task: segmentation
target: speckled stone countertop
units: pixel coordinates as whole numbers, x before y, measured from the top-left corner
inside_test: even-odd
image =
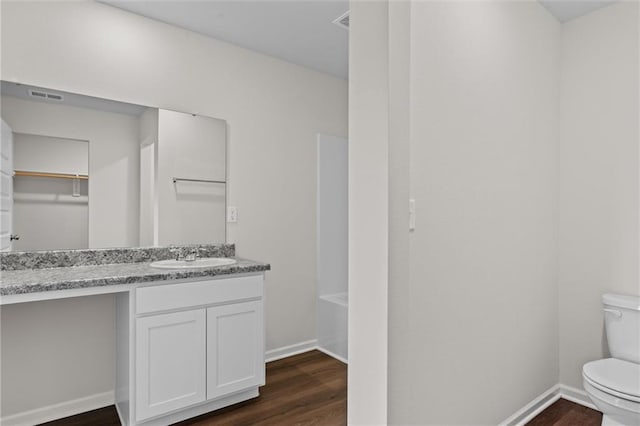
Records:
[[[41,267],[36,266],[32,269],[18,268],[0,271],[0,296],[85,288],[94,287],[186,279],[258,272],[270,270],[270,265],[245,259],[234,257],[235,253],[223,257],[232,257],[238,261],[234,264],[209,268],[187,269],[158,269],[150,266],[151,261],[163,260],[154,255],[142,258],[135,255],[121,255],[117,257],[120,263],[81,262],[81,266]],[[148,249],[117,249],[121,251],[128,250],[135,252]],[[158,248],[159,252],[166,259],[164,248]],[[41,265],[50,263],[35,262]],[[34,255],[30,254],[29,258],[33,259]],[[72,251],[76,253],[82,251]]]
[[[127,263],[150,262],[175,258],[178,253],[186,254],[196,250],[200,257],[235,257],[235,244],[216,244],[178,245],[160,247],[136,247],[64,250],[54,250],[23,252],[0,252],[0,270],[4,271],[28,269],[54,268],[59,267],[98,265]]]

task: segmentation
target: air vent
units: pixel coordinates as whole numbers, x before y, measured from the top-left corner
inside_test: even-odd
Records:
[[[40,90],[28,89],[28,95],[35,98],[56,101],[60,102],[64,101],[64,96],[56,93],[42,91]]]
[[[46,99],[47,97],[46,93],[33,90],[28,90],[28,92],[30,96],[39,98]]]
[[[350,11],[348,11],[343,14],[331,22],[335,23],[334,24],[347,30],[349,29],[349,19]]]

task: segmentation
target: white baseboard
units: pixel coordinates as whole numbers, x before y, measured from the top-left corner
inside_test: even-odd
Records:
[[[559,392],[562,398],[566,399],[570,401],[584,406],[596,410],[598,410],[596,406],[592,402],[585,391],[581,389],[577,389],[563,384],[559,384]]]
[[[545,409],[556,401],[561,398],[565,399],[592,409],[597,410],[584,390],[578,389],[565,385],[557,384],[543,393],[500,424],[500,426],[519,426],[524,425],[531,420]]]
[[[62,418],[104,407],[114,404],[114,395],[113,391],[107,392],[44,407],[33,410],[15,414],[0,418],[0,424],[3,426],[28,426]]]
[[[270,350],[265,353],[266,362],[276,361],[285,358],[314,350],[317,350],[342,362],[348,365],[348,361],[342,357],[328,350],[318,346],[318,341],[315,339],[271,350]]]
[[[274,361],[285,358],[291,356],[296,355],[317,349],[317,339],[311,340],[283,347],[270,350],[265,353],[266,362]]]
[[[542,411],[560,398],[559,389],[559,385],[554,385],[553,387],[544,392],[504,421],[500,423],[500,426],[517,426],[524,425]]]
[[[319,346],[315,348],[321,352],[340,361],[345,364],[348,364],[348,361],[342,357],[326,349]]]

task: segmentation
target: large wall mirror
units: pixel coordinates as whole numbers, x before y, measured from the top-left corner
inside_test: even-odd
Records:
[[[226,122],[220,119],[109,100],[3,81],[1,87],[2,141],[0,179],[0,249],[19,251],[212,243],[226,241]]]

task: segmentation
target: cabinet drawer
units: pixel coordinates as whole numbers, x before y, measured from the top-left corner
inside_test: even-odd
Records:
[[[136,289],[136,314],[142,314],[167,310],[179,309],[212,304],[216,304],[263,297],[263,276],[258,276],[249,276],[208,280],[202,281],[143,287]]]

